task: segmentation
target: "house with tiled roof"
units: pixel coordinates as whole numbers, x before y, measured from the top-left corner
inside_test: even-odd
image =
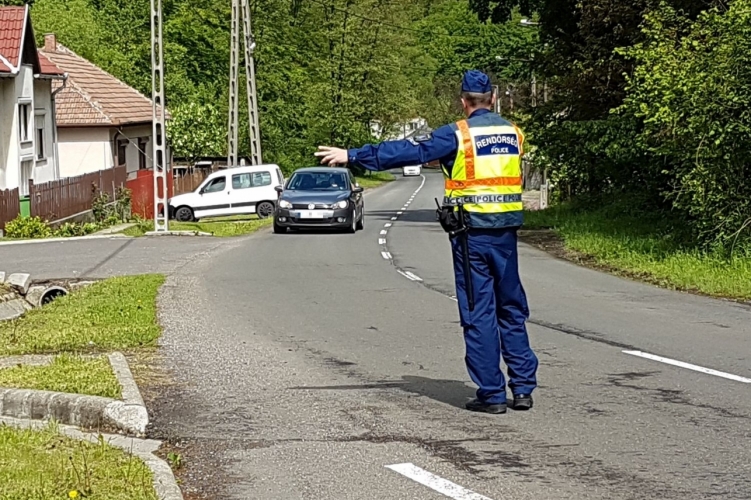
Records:
[[[40,54],[67,74],[66,84],[56,83],[56,119],[58,135],[61,175],[65,177],[75,176],[115,166],[126,165],[130,177],[135,177],[139,170],[148,170],[152,168],[152,100],[58,42],[54,34],[47,34]]]
[[[29,179],[38,183],[57,179],[59,175],[54,105],[55,93],[65,80],[64,72],[37,51],[28,6],[0,7],[0,190],[19,188],[21,196],[28,195]]]

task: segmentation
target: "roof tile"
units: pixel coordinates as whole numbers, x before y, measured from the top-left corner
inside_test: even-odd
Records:
[[[68,74],[68,80],[65,88],[56,95],[56,122],[60,126],[105,125],[122,125],[152,121],[152,101],[142,94],[62,45],[57,43],[57,51],[42,50],[38,51],[58,68]],[[57,88],[63,83],[54,82],[52,87]]]
[[[26,10],[26,7],[4,7],[0,8],[0,54],[4,57],[14,66],[18,66],[20,56]]]

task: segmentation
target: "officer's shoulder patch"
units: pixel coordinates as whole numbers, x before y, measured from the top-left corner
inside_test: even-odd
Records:
[[[424,134],[418,135],[413,138],[413,139],[415,143],[426,142],[433,138],[431,133],[426,133]]]

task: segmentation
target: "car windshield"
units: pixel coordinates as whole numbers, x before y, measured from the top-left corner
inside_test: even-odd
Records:
[[[290,181],[287,189],[292,190],[319,191],[342,191],[350,189],[347,177],[344,173],[336,172],[299,172],[294,174]]]

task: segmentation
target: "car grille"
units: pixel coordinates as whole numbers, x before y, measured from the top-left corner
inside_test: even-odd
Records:
[[[324,219],[302,219],[292,218],[290,219],[294,224],[307,225],[317,225],[330,224],[335,220],[330,218]]]
[[[309,208],[309,204],[293,204],[292,207],[297,210],[308,210]],[[323,204],[318,203],[317,205],[316,203],[314,209],[329,209],[333,208],[333,205]]]

